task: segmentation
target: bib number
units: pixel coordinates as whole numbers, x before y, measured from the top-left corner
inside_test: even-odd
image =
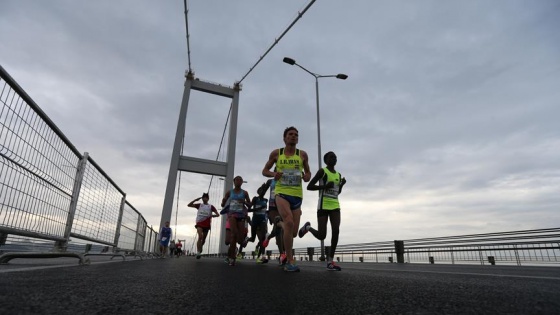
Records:
[[[332,188],[324,190],[323,195],[323,196],[333,198],[337,199],[339,190],[339,185],[334,184],[336,185]]]
[[[243,211],[243,205],[242,201],[238,200],[231,200],[230,205],[230,212],[233,212],[238,213]]]
[[[285,169],[287,170],[283,170],[283,174],[280,181],[282,185],[287,186],[300,186],[302,177],[301,172],[299,169]]]

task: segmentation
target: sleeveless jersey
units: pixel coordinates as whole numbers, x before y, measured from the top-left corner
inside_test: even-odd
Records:
[[[320,190],[319,195],[318,210],[331,210],[340,209],[338,197],[338,192],[339,194],[341,176],[340,173],[335,171],[334,173],[328,170],[327,167],[323,167],[324,175],[319,181],[319,185],[324,185],[328,182],[333,182],[334,184],[333,188],[322,190]]]
[[[268,202],[269,201],[265,198],[261,198],[257,197],[256,200],[256,204],[252,205],[255,207],[259,207],[260,208],[259,210],[255,210],[254,213],[256,215],[266,215],[266,210]]]
[[[284,153],[284,148],[280,148],[278,158],[276,164],[277,171],[283,173],[282,177],[276,182],[275,189],[275,194],[284,194],[284,195],[302,198],[303,196],[302,184],[303,160],[300,156],[300,151],[298,148],[293,156],[286,156]]]
[[[198,208],[197,216],[196,219],[196,223],[201,222],[209,218],[213,218],[211,217],[212,211],[212,205],[210,204],[205,204],[201,203]]]
[[[244,190],[240,190],[237,194],[233,188],[230,192],[229,205],[229,213],[232,214],[240,214],[244,212],[244,203],[245,197]]]

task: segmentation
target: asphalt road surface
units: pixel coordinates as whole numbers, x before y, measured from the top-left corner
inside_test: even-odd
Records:
[[[76,260],[51,260],[47,263],[37,260],[31,262],[15,259],[7,265],[0,265],[0,314],[524,314],[560,314],[560,267],[525,267],[364,263],[341,263],[342,271],[327,271],[322,262],[300,262],[300,273],[286,273],[274,262],[258,266],[254,260],[243,260],[231,268],[220,258],[206,258],[182,257],[170,259],[94,261],[89,265],[78,265]]]

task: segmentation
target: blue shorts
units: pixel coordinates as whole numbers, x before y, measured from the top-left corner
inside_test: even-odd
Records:
[[[165,241],[161,240],[160,241],[160,245],[166,247],[168,247],[169,242],[169,238],[168,237]]]
[[[295,210],[301,208],[302,202],[302,198],[300,197],[291,196],[282,194],[277,194],[276,197],[280,197],[289,202],[290,206],[290,210]]]

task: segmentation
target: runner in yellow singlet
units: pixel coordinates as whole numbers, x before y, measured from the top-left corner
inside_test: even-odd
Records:
[[[275,199],[278,210],[282,220],[279,224],[283,230],[283,243],[286,253],[288,261],[284,267],[284,270],[290,272],[300,272],[299,268],[295,263],[292,251],[293,247],[293,240],[298,234],[301,213],[301,208],[303,193],[301,180],[308,182],[311,178],[311,174],[308,162],[308,156],[306,152],[296,148],[299,138],[298,130],[294,127],[289,127],[284,130],[283,139],[285,144],[284,148],[276,149],[271,152],[262,172],[263,176],[269,177],[273,177],[276,181],[275,191],[276,195]],[[276,171],[270,171],[276,164]]]
[[[327,254],[327,270],[332,271],[341,271],[341,269],[334,261],[334,257],[339,235],[339,228],[341,219],[340,210],[340,206],[338,196],[346,182],[345,178],[341,177],[340,173],[335,170],[335,166],[337,162],[337,157],[335,153],[331,151],[324,154],[324,160],[326,167],[320,169],[309,183],[307,187],[308,190],[319,190],[319,200],[317,210],[318,230],[311,228],[310,222],[306,222],[299,231],[299,238],[303,237],[308,231],[319,240],[324,240],[326,237],[327,223],[330,217],[331,227],[331,243],[330,250]]]

